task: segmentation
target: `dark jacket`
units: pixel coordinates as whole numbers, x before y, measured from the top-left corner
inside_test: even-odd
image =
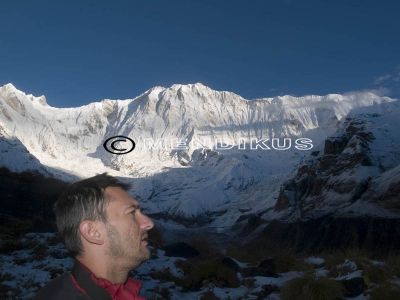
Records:
[[[111,296],[106,292],[107,291],[94,283],[90,276],[90,273],[81,266],[81,264],[76,262],[71,273],[66,273],[52,280],[44,287],[43,287],[35,297],[34,300],[105,300],[112,300]]]

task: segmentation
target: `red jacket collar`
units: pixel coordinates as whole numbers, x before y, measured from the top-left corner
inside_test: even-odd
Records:
[[[98,286],[104,289],[110,295],[113,300],[145,300],[145,298],[139,295],[139,293],[141,286],[141,282],[128,277],[127,281],[123,284],[113,284],[108,280],[103,278],[99,278],[94,275],[89,268],[88,268],[81,262],[77,261],[76,264],[79,269],[83,270],[89,275],[91,280]]]

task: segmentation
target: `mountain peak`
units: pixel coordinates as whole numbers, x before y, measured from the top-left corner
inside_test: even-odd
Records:
[[[193,83],[185,84],[174,84],[165,90],[173,91],[171,92],[186,93],[192,93],[201,94],[207,92],[214,91],[214,90],[207,86],[203,84],[198,82],[198,83],[191,84]]]
[[[0,93],[4,94],[5,95],[13,95],[17,97],[18,98],[20,98],[21,95],[28,97],[32,102],[36,102],[44,106],[48,106],[46,98],[44,95],[37,97],[30,94],[29,95],[22,91],[18,89],[11,83],[8,83],[0,87]]]
[[[0,92],[6,94],[12,94],[18,92],[22,92],[20,91],[11,83],[8,83],[0,87]]]
[[[172,89],[177,89],[175,90],[182,88],[195,89],[210,89],[209,87],[199,82],[195,83],[183,84],[174,84],[169,88]]]
[[[4,85],[0,88],[2,89],[5,88],[3,89],[12,90],[17,90],[15,86],[11,83],[8,83]]]
[[[228,91],[224,91],[216,90],[199,82],[192,84],[193,83],[187,84],[174,84],[168,88],[164,90],[167,94],[171,95],[176,94],[179,99],[183,99],[188,96],[190,99],[193,96],[199,96],[203,98],[211,99],[218,98],[222,100],[227,98],[231,98],[235,100],[246,100],[241,96],[232,92]]]

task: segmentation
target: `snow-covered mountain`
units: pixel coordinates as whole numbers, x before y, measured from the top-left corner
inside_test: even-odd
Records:
[[[0,116],[2,164],[13,170],[32,169],[37,170],[43,168],[58,177],[63,172],[83,177],[106,171],[133,181],[135,192],[149,212],[159,216],[167,216],[185,224],[206,222],[217,227],[233,224],[242,212],[251,213],[263,211],[274,206],[281,185],[301,161],[310,155],[310,151],[299,150],[295,146],[296,139],[305,138],[312,140],[312,145],[316,147],[337,130],[338,123],[354,110],[367,107],[373,111],[395,100],[369,92],[355,92],[342,95],[310,96],[299,97],[287,96],[251,100],[247,100],[233,93],[216,91],[199,83],[184,85],[174,85],[168,88],[154,87],[134,99],[120,100],[106,100],[75,108],[56,108],[48,105],[44,96],[36,97],[23,93],[10,84],[0,87]],[[102,147],[105,139],[118,135],[128,136],[136,142],[136,149],[125,155],[111,154]],[[17,147],[21,153],[16,160],[2,154],[15,152]],[[290,150],[274,150],[288,144],[284,138],[290,139]],[[19,143],[10,143],[11,139]]]

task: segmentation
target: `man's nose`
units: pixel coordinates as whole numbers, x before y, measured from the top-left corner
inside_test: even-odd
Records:
[[[142,214],[141,222],[140,227],[143,229],[148,231],[149,230],[153,228],[154,226],[154,224],[151,218],[144,214]]]

